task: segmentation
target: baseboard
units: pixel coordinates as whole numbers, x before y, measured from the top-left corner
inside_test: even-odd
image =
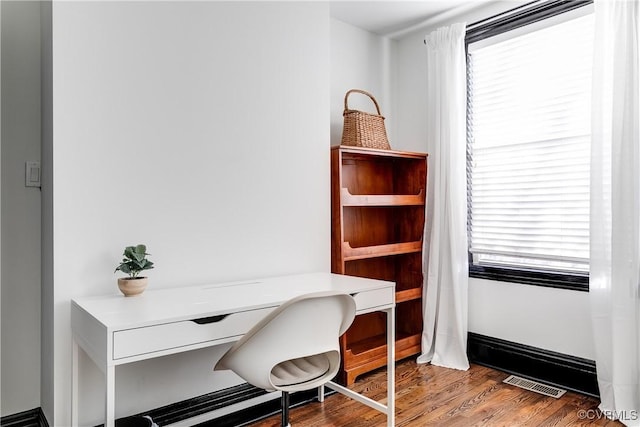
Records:
[[[5,427],[49,427],[48,423],[40,407],[34,409],[11,415],[0,418],[0,426]]]
[[[194,427],[237,427],[246,426],[268,417],[275,415],[281,412],[280,399],[277,399],[259,404],[210,421],[195,425]],[[295,393],[290,395],[290,408],[300,407],[317,399],[317,389]],[[325,397],[335,393],[336,392],[325,387]]]
[[[248,384],[239,385],[185,400],[133,416],[150,416],[154,422],[161,426],[180,422],[236,403],[267,394],[264,390],[255,387]],[[274,399],[233,413],[216,418],[210,421],[197,424],[197,427],[236,427],[246,425],[280,412],[280,399]],[[317,398],[317,389],[295,393],[290,396],[290,406],[295,407],[312,401]],[[335,392],[325,387],[325,396]],[[121,419],[115,421],[117,427]]]
[[[521,344],[500,339],[469,332],[467,350],[470,362],[507,372],[594,397],[599,397],[599,392],[597,384],[596,366],[594,361]]]
[[[245,383],[233,387],[227,388],[158,408],[140,415],[149,415],[158,425],[162,426],[178,422],[222,408],[226,406],[266,394],[265,391]]]

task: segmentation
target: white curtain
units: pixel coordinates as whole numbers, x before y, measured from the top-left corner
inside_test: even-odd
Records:
[[[640,277],[640,137],[639,133],[640,111],[639,105],[640,95],[639,55],[638,47],[639,3],[635,1],[613,0],[595,0],[596,33],[594,57],[593,112],[591,173],[590,264],[590,294],[596,354],[596,367],[601,400],[600,408],[607,417],[620,419],[625,425],[640,425],[639,345],[640,319],[639,295]]]
[[[467,335],[468,273],[466,166],[466,67],[464,38],[466,24],[460,23],[431,32],[425,39],[427,54],[427,145],[429,154],[428,199],[426,212],[425,243],[423,308],[424,320],[422,340],[422,353],[417,362],[465,370],[469,368],[466,352]]]

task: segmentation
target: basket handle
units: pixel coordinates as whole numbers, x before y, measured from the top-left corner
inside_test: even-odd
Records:
[[[378,104],[376,100],[372,94],[363,90],[357,89],[352,89],[348,91],[347,91],[345,95],[344,102],[344,109],[348,111],[348,96],[353,92],[355,92],[363,94],[367,96],[372,100],[375,105],[377,112],[378,115],[382,115]]]

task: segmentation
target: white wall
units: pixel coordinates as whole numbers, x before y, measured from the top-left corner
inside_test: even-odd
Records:
[[[53,307],[54,345],[53,393],[43,392],[43,405],[55,409],[50,423],[61,426],[69,423],[70,355],[69,300],[76,296],[117,292],[114,269],[126,244],[146,243],[157,267],[150,272],[150,289],[306,271],[330,271],[329,140],[329,15],[327,3],[263,2],[53,2],[53,46],[53,225],[46,233],[53,236],[53,294],[47,303]],[[228,374],[210,372],[220,349],[168,357],[116,370],[117,417],[206,393],[239,382]],[[81,358],[81,425],[98,424],[103,414],[102,376],[86,357]]]
[[[492,281],[471,279],[469,285],[469,331],[507,340],[589,359],[595,359],[587,293]],[[393,112],[396,121],[395,134],[403,149],[415,151],[429,151],[425,118],[428,95],[426,88],[426,57],[423,40],[426,34],[440,26],[449,25],[455,22],[471,23],[516,6],[513,2],[497,2],[468,12],[463,16],[449,19],[405,36],[397,42],[397,48],[394,52],[397,73],[393,78],[393,84],[396,89],[396,108]]]
[[[24,166],[27,160],[40,160],[40,8],[39,2],[2,1],[0,5],[1,11],[1,122],[1,243],[1,372],[1,417],[40,407],[40,190],[36,188],[26,188]]]
[[[380,106],[382,115],[386,117],[385,123],[390,143],[393,147],[395,143],[393,131],[393,117],[390,116],[393,100],[390,84],[391,68],[390,52],[393,42],[386,38],[371,33],[351,25],[335,19],[331,19],[331,125],[331,145],[339,145],[341,141],[343,122],[344,98],[347,91],[351,89],[362,89],[372,94]],[[375,113],[375,106],[365,95],[355,93],[349,96],[348,103],[349,108]]]
[[[469,288],[469,331],[481,334],[589,359],[595,359],[589,305],[589,293],[478,279],[470,279]]]

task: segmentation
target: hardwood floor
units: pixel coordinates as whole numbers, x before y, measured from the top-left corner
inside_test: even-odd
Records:
[[[465,372],[428,365],[417,365],[414,360],[406,360],[398,363],[396,371],[396,427],[444,426],[448,427],[495,426],[513,427],[518,426],[623,426],[620,422],[608,420],[597,411],[598,400],[569,391],[559,399],[549,397],[502,383],[508,374],[478,365],[472,365],[471,369]],[[291,426],[310,427],[345,427],[386,426],[386,416],[340,394],[335,394],[326,398],[324,403],[314,402],[290,411]],[[351,388],[376,400],[386,399],[386,370],[382,369],[360,377]],[[280,425],[280,418],[278,414],[251,426],[254,427],[274,427]]]

